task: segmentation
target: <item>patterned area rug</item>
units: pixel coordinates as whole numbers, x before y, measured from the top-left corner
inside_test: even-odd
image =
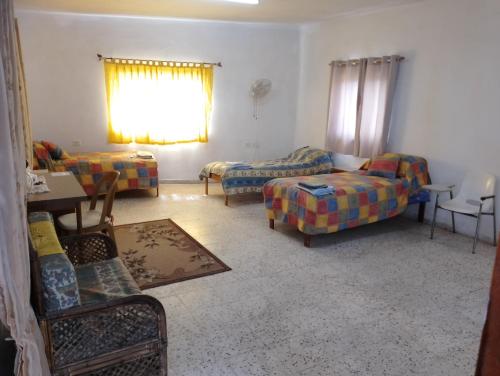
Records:
[[[162,220],[117,226],[114,227],[116,241],[119,255],[122,259],[141,289],[145,289],[201,277],[231,270],[231,269],[188,234],[171,219]]]

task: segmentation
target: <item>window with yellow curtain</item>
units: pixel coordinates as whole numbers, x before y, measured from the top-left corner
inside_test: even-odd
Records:
[[[108,116],[108,142],[113,143],[124,144],[128,143],[153,144],[164,145],[168,144],[198,142],[208,142],[208,130],[212,109],[213,67],[202,64],[188,63],[169,63],[145,61],[106,59],[104,63],[107,94]]]

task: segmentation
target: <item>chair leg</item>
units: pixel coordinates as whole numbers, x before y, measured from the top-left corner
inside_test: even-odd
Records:
[[[116,243],[114,232],[113,226],[109,224],[106,229],[106,233],[107,232],[109,237]]]
[[[496,224],[496,215],[495,208],[493,208],[493,242],[494,246],[497,246],[497,241]]]
[[[476,229],[474,238],[473,247],[472,253],[475,254],[476,247],[479,233],[479,230],[481,218],[481,211],[480,209],[477,219]]]
[[[451,212],[452,221],[452,225],[453,233],[456,233],[455,218],[454,212]],[[453,193],[454,192],[450,191],[450,199],[453,199]]]
[[[229,196],[227,195],[225,195],[225,206],[229,206]]]
[[[435,206],[434,208],[433,219],[431,227],[431,232],[430,239],[433,239],[435,227],[436,221],[437,212],[438,208],[438,204],[439,192],[436,196]]]

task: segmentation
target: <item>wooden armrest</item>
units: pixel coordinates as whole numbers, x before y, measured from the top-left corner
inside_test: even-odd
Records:
[[[111,301],[93,304],[89,304],[70,308],[59,311],[51,312],[45,314],[39,317],[40,320],[44,320],[53,321],[67,319],[73,319],[90,314],[94,314],[100,311],[110,310],[117,307],[134,304],[151,306],[152,309],[157,313],[164,316],[165,315],[163,305],[155,298],[151,296],[143,294],[137,294],[111,300]]]
[[[84,265],[90,263],[111,259],[119,256],[118,255],[116,245],[110,237],[99,233],[94,233],[90,234],[82,234],[67,236],[59,239],[61,245],[65,251],[73,265]]]

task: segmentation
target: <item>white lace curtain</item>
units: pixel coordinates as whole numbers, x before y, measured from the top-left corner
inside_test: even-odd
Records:
[[[389,57],[356,59],[356,60],[332,62],[331,84],[327,134],[326,139],[326,148],[336,152],[367,158],[371,158],[383,153],[387,145],[394,93],[401,56],[394,55]]]
[[[9,330],[17,345],[18,355],[19,374],[28,376],[49,375],[42,338],[30,303],[30,279],[25,196],[25,165],[26,153],[22,101],[20,86],[22,82],[19,71],[19,53],[16,39],[12,0],[0,0],[0,170],[2,174],[0,182],[0,320]]]

